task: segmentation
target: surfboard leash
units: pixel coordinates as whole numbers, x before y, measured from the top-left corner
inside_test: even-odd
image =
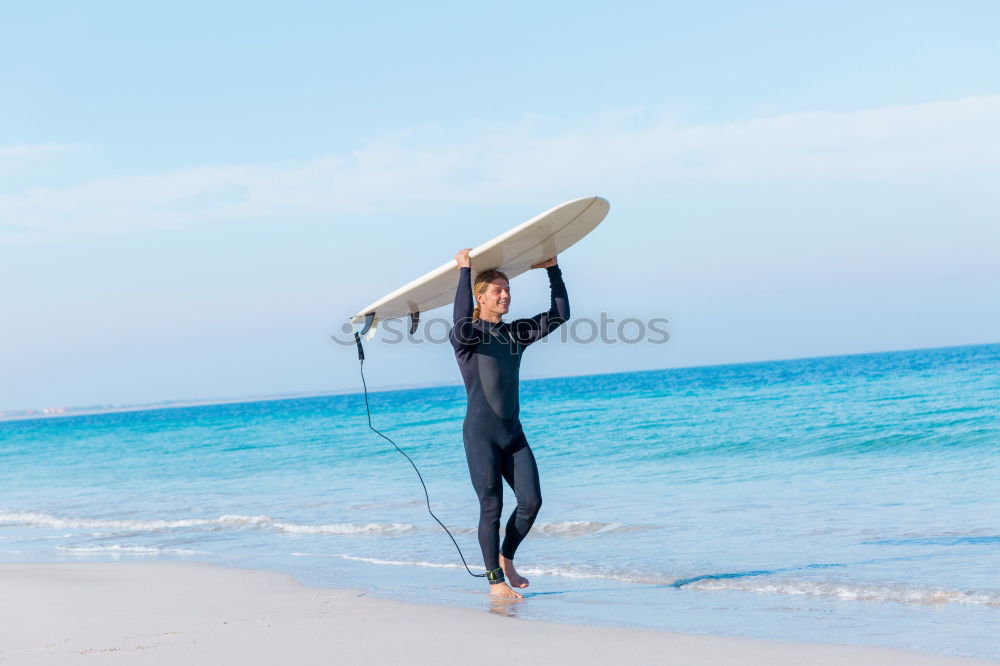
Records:
[[[468,573],[474,577],[488,577],[488,573],[476,573],[472,572],[456,540],[450,531],[438,517],[432,511],[427,487],[419,470],[410,456],[404,451],[390,438],[375,428],[372,423],[371,414],[366,383],[364,375],[363,366],[365,357],[359,332],[354,332],[358,352],[359,366],[363,388],[366,411],[369,428],[378,435],[393,445],[397,451],[405,457],[416,473],[425,493],[425,499],[428,512],[447,534],[454,545]]]

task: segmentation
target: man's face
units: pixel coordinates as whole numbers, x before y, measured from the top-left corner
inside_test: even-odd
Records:
[[[477,300],[482,311],[489,311],[502,315],[508,313],[511,297],[509,283],[500,277],[491,281],[483,293],[477,294]]]

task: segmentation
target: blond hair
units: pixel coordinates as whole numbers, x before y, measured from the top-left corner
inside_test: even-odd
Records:
[[[475,279],[473,287],[473,291],[474,295],[484,293],[491,282],[496,279],[502,279],[509,282],[507,275],[500,271],[495,269],[488,269],[478,274]],[[479,319],[480,307],[477,300],[473,313],[473,319]]]

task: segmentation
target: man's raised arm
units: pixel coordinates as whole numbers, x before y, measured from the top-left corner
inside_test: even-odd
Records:
[[[469,258],[470,248],[458,251],[455,256],[459,272],[459,279],[453,309],[453,327],[449,336],[453,346],[457,348],[470,346],[476,343],[475,331],[473,327],[473,315],[471,273],[471,262]]]
[[[532,269],[543,268],[547,270],[550,284],[551,298],[550,309],[546,312],[538,314],[529,319],[522,319],[512,323],[518,340],[525,344],[529,344],[546,336],[570,317],[570,309],[567,290],[562,278],[561,270],[558,265],[556,256],[548,260],[532,266]]]

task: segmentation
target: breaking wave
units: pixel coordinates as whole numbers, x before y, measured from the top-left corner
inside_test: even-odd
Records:
[[[365,535],[396,534],[405,533],[415,529],[412,525],[397,523],[358,523],[304,524],[282,521],[266,515],[249,516],[226,514],[213,519],[136,520],[69,518],[34,512],[0,512],[0,525],[16,525],[30,527],[45,527],[59,529],[89,529],[148,532],[189,528],[201,528],[211,530],[238,529],[269,529],[292,534]]]

